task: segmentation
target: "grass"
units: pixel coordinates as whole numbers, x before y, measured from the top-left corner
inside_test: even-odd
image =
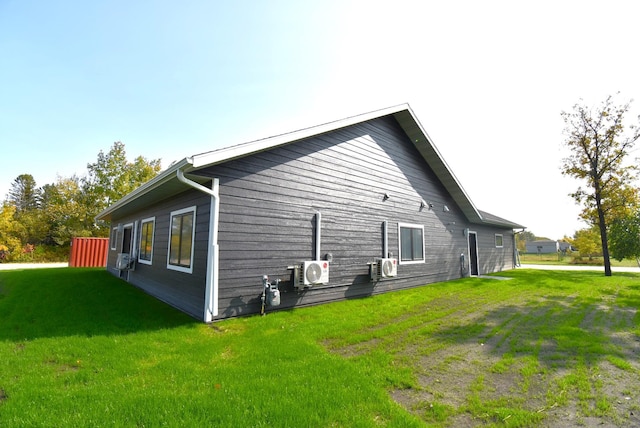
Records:
[[[520,261],[523,265],[530,264],[555,265],[578,265],[599,266],[603,266],[603,258],[596,256],[590,259],[587,257],[577,258],[571,255],[564,255],[556,253],[537,254],[535,253],[520,253]],[[610,261],[612,267],[639,267],[635,259],[624,259],[620,261],[611,258]]]
[[[637,274],[616,274],[608,278],[597,272],[566,272],[522,270],[501,273],[514,278],[508,281],[471,278],[344,302],[223,321],[209,325],[201,324],[99,269],[63,269],[0,271],[0,426],[195,426],[387,426],[564,426],[572,426],[596,419],[606,425],[638,423],[640,392],[638,355],[640,288]]]

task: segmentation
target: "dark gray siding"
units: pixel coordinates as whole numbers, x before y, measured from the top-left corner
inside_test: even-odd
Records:
[[[479,273],[482,274],[497,272],[514,268],[514,235],[512,229],[503,229],[481,225],[471,225],[470,229],[476,231],[479,251]],[[500,248],[495,246],[495,235],[500,233],[503,237],[503,246]]]
[[[466,251],[465,218],[393,118],[388,116],[213,167],[201,172],[207,176],[220,178],[220,215],[219,234],[220,256],[220,318],[259,310],[262,274],[282,278],[282,307],[319,303],[325,301],[365,295],[461,277],[459,255]],[[389,251],[398,256],[398,222],[424,225],[426,263],[399,266],[397,278],[371,283],[368,264],[383,255],[382,223],[388,221]],[[315,287],[301,293],[293,288],[289,266],[314,258],[314,223],[317,210],[322,213],[321,256],[332,255],[329,286]],[[419,207],[423,199],[433,204],[433,209]],[[382,200],[386,192],[390,199]]]
[[[460,253],[468,257],[467,228],[477,231],[481,274],[512,268],[512,231],[480,225],[469,225],[463,214],[392,116],[387,116],[200,170],[198,175],[220,178],[219,256],[219,319],[259,312],[263,275],[281,279],[282,304],[279,309],[369,295],[467,276],[469,271],[461,269]],[[114,225],[136,221],[155,216],[156,221],[152,266],[140,264],[125,279],[155,296],[199,319],[203,317],[210,197],[185,186],[185,192],[145,209],[134,216],[114,220]],[[399,254],[398,224],[405,223],[424,226],[425,263],[399,264],[397,278],[371,282],[368,264],[383,256],[383,224],[388,223],[388,251],[397,259]],[[170,211],[197,205],[196,253],[193,275],[166,269]],[[288,267],[315,258],[315,218],[319,211],[322,217],[321,259],[331,254],[330,283],[300,292],[293,287],[292,272]],[[495,233],[503,233],[504,248],[495,248]],[[113,270],[117,251],[111,251],[107,265]],[[421,206],[422,200],[432,204],[432,208]]]
[[[155,216],[154,245],[151,265],[136,263],[135,270],[122,275],[124,279],[139,287],[154,296],[201,320],[204,310],[204,296],[206,273],[206,259],[208,240],[210,201],[209,197],[195,190],[189,190],[185,185],[185,192],[175,197],[158,204],[151,206],[131,217],[114,219],[113,225],[137,222],[138,232],[138,242],[140,235],[140,220]],[[167,269],[167,260],[170,218],[171,212],[196,205],[196,223],[195,248],[192,274],[185,273]],[[118,251],[110,251],[107,265],[110,272],[120,275],[114,268]],[[120,235],[117,248],[121,248],[122,240]]]

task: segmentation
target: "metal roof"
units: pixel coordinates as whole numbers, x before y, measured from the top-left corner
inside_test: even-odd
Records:
[[[525,226],[521,225],[491,214],[484,211],[480,211],[482,218],[482,223],[495,225],[502,226],[507,226],[513,229],[525,229]]]
[[[335,121],[268,138],[222,148],[188,157],[174,164],[154,178],[112,205],[96,216],[97,220],[110,220],[115,213],[120,216],[135,212],[137,209],[170,197],[189,188],[177,180],[176,173],[179,168],[186,173],[191,173],[193,180],[204,182],[208,180],[197,176],[197,170],[285,145],[291,144],[301,140],[381,117],[393,115],[410,140],[421,154],[424,159],[440,180],[469,221],[473,223],[483,223],[514,228],[524,228],[523,226],[478,210],[459,182],[422,126],[408,104],[399,105]]]

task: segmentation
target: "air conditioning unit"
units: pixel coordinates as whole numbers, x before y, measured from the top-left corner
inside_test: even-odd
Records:
[[[132,270],[134,269],[135,258],[128,253],[119,253],[117,256],[116,265],[116,269],[121,271]]]
[[[375,280],[383,278],[397,277],[397,266],[398,264],[397,259],[387,258],[381,258],[371,265],[371,278]]]
[[[329,262],[325,260],[320,260],[316,261],[305,261],[300,266],[296,266],[295,273],[294,285],[298,288],[310,287],[314,285],[328,284],[329,280]]]

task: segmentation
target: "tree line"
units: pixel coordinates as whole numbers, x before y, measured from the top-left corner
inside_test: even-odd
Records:
[[[637,124],[625,125],[625,118],[629,112],[631,101],[618,105],[610,95],[598,106],[592,108],[581,103],[574,104],[572,111],[560,113],[565,123],[563,144],[571,154],[562,160],[561,173],[578,180],[581,184],[570,196],[583,208],[580,215],[589,227],[577,232],[573,239],[575,245],[583,252],[599,252],[603,255],[605,275],[611,275],[610,259],[636,258],[640,267],[640,200],[636,184],[640,170],[637,164],[628,159],[640,135],[640,115]],[[59,177],[57,182],[38,187],[31,174],[22,174],[15,179],[0,211],[0,261],[28,259],[39,248],[58,250],[63,249],[65,258],[71,238],[79,236],[93,237],[108,236],[108,225],[94,221],[95,216],[105,208],[153,177],[160,171],[160,160],[148,160],[140,156],[132,162],[127,161],[124,143],[115,142],[107,153],[100,152],[95,163],[88,163],[86,176]],[[521,238],[527,239],[528,235],[521,234]]]
[[[9,191],[0,209],[0,262],[39,260],[67,260],[70,242],[73,237],[107,237],[109,233],[109,226],[103,222],[95,222],[95,216],[110,205],[159,173],[161,166],[161,159],[149,160],[139,155],[131,163],[127,159],[125,145],[121,142],[115,142],[107,152],[100,151],[95,162],[87,164],[87,172],[84,176],[58,177],[55,183],[38,186],[33,176],[27,173],[19,175],[12,183]]]

